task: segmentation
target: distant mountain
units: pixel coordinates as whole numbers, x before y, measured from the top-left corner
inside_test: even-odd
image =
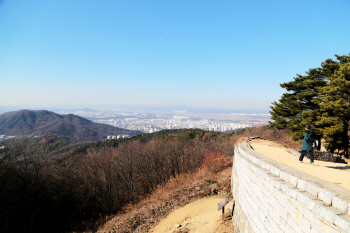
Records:
[[[79,116],[71,114],[65,115],[60,115],[50,111],[42,110],[35,111],[29,110],[21,110],[19,111],[15,111],[4,113],[0,115],[0,135],[34,136],[42,136],[50,134],[64,135],[65,136],[72,137],[81,141],[96,141],[105,139],[109,135],[128,135],[132,136],[141,132],[118,128],[110,125],[95,123]]]

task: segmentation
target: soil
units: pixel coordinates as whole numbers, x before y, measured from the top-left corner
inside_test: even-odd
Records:
[[[218,211],[217,207],[219,202],[223,200],[224,196],[222,197],[214,197],[204,198],[196,201],[174,211],[170,214],[165,219],[161,220],[159,224],[150,231],[154,233],[197,232],[203,233],[226,232],[233,232],[233,227],[229,227],[232,223],[230,219],[232,208],[232,202],[229,202],[226,206],[225,210],[226,218],[223,224],[222,219],[222,210]]]
[[[260,139],[256,139],[248,143],[254,148],[254,150],[270,158],[280,162],[288,165],[294,168],[310,174],[319,178],[332,182],[345,188],[350,190],[350,167],[348,164],[327,162],[315,160],[314,165],[310,165],[310,160],[304,156],[303,163],[300,163],[297,156],[293,154],[285,147],[277,143],[265,140]]]

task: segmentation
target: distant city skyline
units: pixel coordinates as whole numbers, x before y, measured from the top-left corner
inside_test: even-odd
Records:
[[[335,59],[334,54],[349,54],[350,32],[348,28],[350,24],[350,1],[310,0],[281,1],[277,0],[263,1],[256,0],[244,1],[202,1],[196,0],[160,1],[156,0],[144,1],[94,1],[90,0],[62,1],[19,1],[0,0],[0,108],[23,107],[31,109],[61,108],[65,106],[76,106],[76,108],[86,108],[103,105],[178,106],[240,110],[248,112],[268,112],[271,103],[278,100],[285,91],[278,84],[290,81],[298,74],[303,74],[311,68],[319,67],[322,61],[328,58]]]
[[[124,112],[113,109],[96,111],[91,109],[71,110],[66,110],[56,111],[56,113],[63,115],[70,114],[74,114],[88,119],[97,123],[108,124],[116,127],[145,132],[146,133],[151,133],[162,130],[167,129],[200,128],[204,130],[225,132],[239,130],[244,128],[257,126],[266,125],[270,119],[270,114],[265,114],[221,113],[199,113],[183,111],[166,111],[144,112],[140,111],[136,112]],[[111,137],[118,137],[118,135],[108,135]]]
[[[5,112],[12,111],[16,111],[25,109],[34,110],[47,110],[56,112],[65,111],[72,112],[80,110],[83,111],[114,111],[119,110],[125,112],[180,112],[213,113],[228,113],[236,115],[240,115],[245,114],[249,115],[260,114],[269,114],[270,108],[259,108],[251,109],[247,108],[237,109],[222,108],[208,107],[188,106],[184,105],[50,105],[25,105],[3,106],[0,105],[0,114]]]

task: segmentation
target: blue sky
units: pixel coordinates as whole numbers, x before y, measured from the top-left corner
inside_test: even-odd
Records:
[[[334,54],[350,54],[350,0],[326,1],[309,1],[305,0],[279,1],[213,1],[205,0],[129,1],[52,0],[48,1],[0,0],[0,106],[11,106],[18,105],[30,107],[65,106],[72,105],[86,107],[102,104],[181,105],[235,109],[268,109],[272,102],[279,99],[284,91],[278,84],[292,80],[297,73],[302,74],[310,68],[318,67],[327,58],[335,58]]]

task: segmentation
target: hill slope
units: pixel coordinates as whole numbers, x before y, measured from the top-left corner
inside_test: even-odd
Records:
[[[40,136],[51,134],[57,134],[75,138],[79,140],[87,140],[94,141],[106,139],[106,135],[119,135],[123,134],[132,136],[140,132],[119,128],[113,126],[95,123],[79,116],[71,114],[65,115],[61,115],[45,110],[34,111],[30,110],[22,110],[18,111],[8,112],[0,115],[0,135],[10,135],[33,136],[37,135]]]

